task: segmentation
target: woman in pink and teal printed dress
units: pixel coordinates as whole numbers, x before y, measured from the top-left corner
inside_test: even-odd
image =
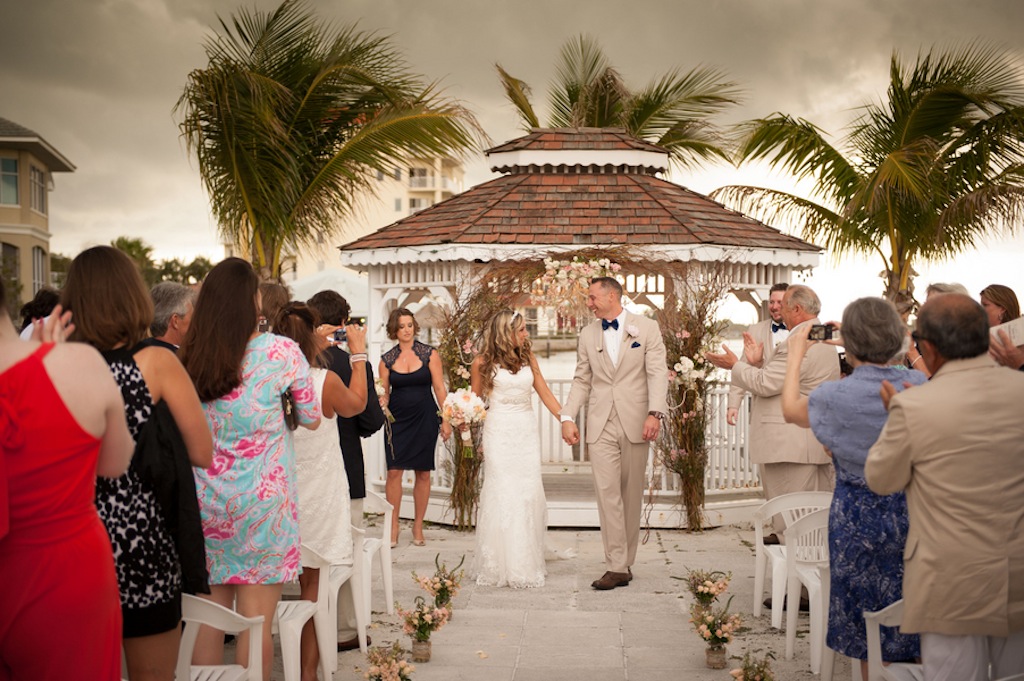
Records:
[[[300,548],[294,447],[291,433],[285,422],[281,394],[292,391],[300,426],[313,429],[319,425],[321,413],[307,362],[295,341],[257,330],[260,305],[257,277],[249,262],[231,257],[218,264],[207,276],[195,305],[192,324],[178,355],[194,381],[214,438],[213,466],[195,473],[210,574],[211,600],[247,616],[264,615],[266,623],[271,622],[285,582],[298,579]],[[222,664],[223,634],[204,626],[197,641],[193,664]],[[271,627],[266,624],[262,643],[264,679],[269,680],[273,656]],[[236,659],[246,660],[250,643],[244,634],[239,640]]]

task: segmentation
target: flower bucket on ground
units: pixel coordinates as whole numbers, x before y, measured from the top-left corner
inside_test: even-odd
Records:
[[[465,571],[460,569],[465,562],[465,554],[453,569],[449,570],[445,563],[440,563],[438,553],[435,557],[436,569],[434,575],[420,577],[414,570],[411,575],[419,585],[432,596],[436,607],[449,609],[449,620],[452,614],[451,602],[459,591]]]
[[[411,681],[415,667],[405,660],[405,651],[397,641],[390,647],[379,646],[371,648],[368,652],[368,668],[363,677],[368,681]]]

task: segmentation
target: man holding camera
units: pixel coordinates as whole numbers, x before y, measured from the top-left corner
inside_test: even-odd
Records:
[[[805,491],[831,491],[834,484],[828,455],[809,429],[786,423],[783,418],[781,396],[788,358],[788,344],[784,341],[775,350],[774,354],[759,367],[742,360],[725,346],[722,354],[707,353],[706,358],[717,367],[732,370],[732,385],[748,391],[753,395],[749,444],[751,462],[758,464],[766,500],[789,493]],[[823,382],[838,379],[840,374],[839,358],[834,346],[819,343],[811,345],[801,365],[800,378],[800,393],[805,396]],[[803,325],[819,325],[820,300],[813,290],[804,285],[792,285],[787,288],[783,297],[781,316],[790,332]],[[778,543],[778,536],[785,528],[782,519],[777,516],[773,518],[774,534],[765,538],[765,543]]]

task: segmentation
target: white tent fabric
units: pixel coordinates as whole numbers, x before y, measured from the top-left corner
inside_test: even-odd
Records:
[[[332,290],[337,292],[347,300],[351,308],[353,317],[366,316],[369,306],[369,289],[367,276],[346,268],[332,268],[323,270],[312,275],[286,283],[292,292],[293,299],[303,301],[307,300],[317,293],[324,290]]]

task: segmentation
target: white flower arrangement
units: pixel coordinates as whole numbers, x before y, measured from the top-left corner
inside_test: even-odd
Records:
[[[460,430],[462,442],[462,454],[466,457],[471,459],[474,455],[470,425],[482,422],[486,417],[486,408],[482,399],[469,389],[463,388],[448,394],[442,406],[442,416],[453,426]]]

